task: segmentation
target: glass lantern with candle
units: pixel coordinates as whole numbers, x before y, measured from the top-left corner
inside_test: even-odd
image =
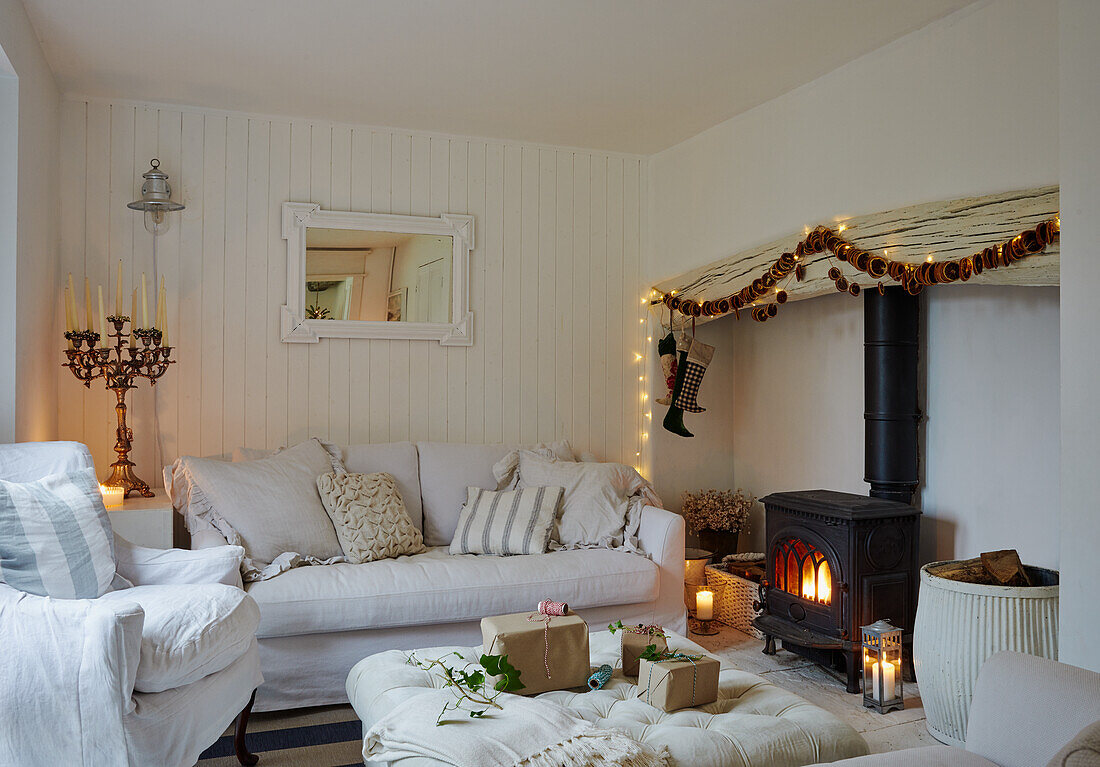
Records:
[[[695,625],[691,627],[691,633],[706,636],[717,634],[717,630],[710,625],[713,619],[714,597],[713,592],[704,588],[696,592],[695,619]]]
[[[863,705],[884,714],[895,709],[904,709],[902,674],[902,631],[885,620],[878,620],[873,624],[861,627],[863,655]]]

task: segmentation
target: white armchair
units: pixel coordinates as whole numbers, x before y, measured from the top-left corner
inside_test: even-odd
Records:
[[[246,752],[244,734],[255,691],[262,682],[256,638],[248,636],[225,666],[181,686],[155,692],[135,691],[141,663],[151,661],[142,647],[147,611],[139,603],[140,589],[115,591],[97,599],[57,599],[26,594],[0,582],[0,646],[3,650],[0,679],[0,764],[39,765],[158,765],[190,767],[237,717],[236,752],[242,764],[255,764],[257,757]],[[240,587],[239,563],[243,552],[238,546],[197,551],[149,549],[132,545],[116,536],[117,573],[136,586],[223,584]],[[93,466],[86,447],[77,443],[54,442],[0,445],[0,479],[25,483],[51,474]],[[249,611],[259,612],[250,596],[237,599],[247,622]],[[167,610],[178,609],[174,601]]]

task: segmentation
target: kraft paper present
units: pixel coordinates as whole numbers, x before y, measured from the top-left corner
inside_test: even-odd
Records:
[[[663,636],[651,634],[647,631],[643,633],[637,633],[633,627],[626,627],[622,630],[621,649],[622,667],[624,676],[637,677],[639,672],[639,659],[642,652],[650,645],[655,645],[657,651],[667,651],[667,639]]]
[[[587,680],[591,673],[589,650],[589,631],[587,623],[572,611],[563,616],[546,616],[534,611],[483,618],[481,624],[484,653],[496,655],[508,655],[509,663],[520,671],[520,680],[526,687],[517,694],[530,695],[548,691],[581,687],[587,689]]]
[[[705,655],[693,661],[685,660],[669,660],[657,662],[642,659],[640,663],[637,690],[637,696],[647,703],[668,712],[690,707],[705,705],[717,701],[720,661]]]

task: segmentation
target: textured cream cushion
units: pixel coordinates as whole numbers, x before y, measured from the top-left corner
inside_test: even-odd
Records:
[[[318,475],[316,483],[323,505],[334,527],[341,547],[348,562],[355,564],[421,552],[424,548],[422,533],[412,524],[393,476],[387,473],[332,473]]]
[[[699,767],[791,767],[818,761],[832,761],[868,753],[867,742],[850,726],[824,710],[758,676],[727,668],[720,673],[718,701],[704,706],[667,713],[636,698],[636,685],[617,669],[608,684],[600,690],[580,694],[569,691],[546,692],[536,696],[563,706],[597,727],[621,729],[630,736],[657,749],[668,748],[671,765]],[[439,684],[434,676],[406,664],[407,651],[391,650],[366,657],[351,670],[346,685],[348,697],[366,730],[397,705]],[[615,667],[619,660],[619,638],[605,631],[590,635],[590,664],[595,668],[605,663]],[[476,664],[480,648],[439,647],[419,654],[436,659],[453,650],[466,660]],[[668,641],[671,649],[703,654],[704,649],[682,637],[674,636]],[[443,763],[417,758],[416,765],[437,765]]]
[[[172,468],[172,493],[174,505],[185,513],[193,533],[206,529],[202,523],[212,526],[224,535],[229,542],[243,546],[249,561],[245,563],[246,577],[250,568],[266,566],[282,554],[291,553],[319,561],[341,556],[340,544],[316,490],[316,477],[342,468],[342,464],[315,439],[311,439],[266,458],[234,463],[220,460],[189,457],[179,458]]]
[[[632,467],[614,463],[567,462],[551,460],[528,451],[520,451],[518,487],[558,486],[564,488],[564,496],[552,538],[562,546],[595,545],[610,547],[622,545],[629,507],[629,498],[647,483]]]
[[[99,599],[115,603],[131,603],[139,605],[145,611],[135,689],[140,692],[153,693],[182,687],[224,669],[244,654],[253,640],[260,618],[260,611],[255,601],[239,588],[222,584],[137,586],[109,593]]]
[[[417,528],[423,530],[423,518],[418,458],[416,446],[411,442],[395,442],[391,443],[359,444],[341,447],[344,468],[349,472],[366,473],[386,472],[394,477],[409,517]]]

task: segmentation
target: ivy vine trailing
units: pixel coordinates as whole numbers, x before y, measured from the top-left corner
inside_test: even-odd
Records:
[[[466,661],[461,668],[444,661],[451,656],[463,660],[459,652],[453,652],[436,659],[420,659],[413,653],[408,656],[406,663],[441,677],[445,689],[451,689],[455,696],[454,701],[445,704],[437,717],[436,726],[446,724],[444,717],[448,711],[466,711],[471,718],[482,718],[491,709],[501,710],[502,706],[497,701],[501,694],[525,689],[525,685],[520,680],[521,672],[509,663],[507,655],[480,655],[479,665]],[[486,676],[499,677],[490,690]]]

